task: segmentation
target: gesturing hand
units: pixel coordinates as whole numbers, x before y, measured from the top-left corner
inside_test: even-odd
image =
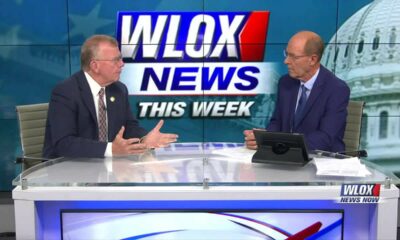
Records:
[[[151,148],[164,147],[168,146],[169,144],[177,141],[178,135],[176,134],[165,133],[161,133],[160,130],[163,125],[164,121],[160,120],[157,124],[144,138],[143,142]]]
[[[139,143],[140,139],[138,138],[134,138],[124,139],[123,136],[125,128],[122,126],[112,143],[112,152],[113,156],[124,155],[136,154],[140,154],[144,152],[148,149],[147,145],[143,143]]]

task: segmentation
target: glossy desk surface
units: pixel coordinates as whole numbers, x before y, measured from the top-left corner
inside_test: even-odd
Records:
[[[12,183],[17,186],[82,186],[191,186],[207,184],[211,186],[261,186],[266,185],[289,186],[315,185],[319,186],[330,185],[340,185],[344,183],[374,183],[387,184],[400,182],[393,174],[382,172],[378,167],[370,163],[364,162],[372,174],[366,177],[346,177],[320,176],[316,175],[316,168],[313,161],[302,167],[296,166],[251,163],[251,156],[255,151],[245,149],[241,143],[177,143],[166,148],[151,150],[144,154],[134,156],[92,159],[84,158],[63,158],[42,163],[20,174]]]

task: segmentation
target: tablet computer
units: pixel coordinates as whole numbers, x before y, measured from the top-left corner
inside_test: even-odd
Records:
[[[303,134],[295,133],[274,132],[270,132],[265,130],[253,130],[255,137],[257,145],[257,152],[253,155],[252,162],[261,163],[268,163],[279,164],[294,165],[303,166],[308,163],[311,159],[309,157],[307,147],[304,138]]]

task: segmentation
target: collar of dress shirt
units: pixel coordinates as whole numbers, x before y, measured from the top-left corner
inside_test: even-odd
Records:
[[[93,96],[96,97],[97,97],[99,92],[102,87],[86,72],[84,72],[86,78],[88,83]]]
[[[314,75],[306,82],[304,84],[305,86],[308,90],[309,93],[311,91],[316,80],[318,76],[320,69],[319,67],[318,69]]]

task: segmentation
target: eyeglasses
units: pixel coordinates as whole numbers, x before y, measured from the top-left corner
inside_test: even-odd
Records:
[[[111,59],[94,59],[92,60],[99,61],[110,61],[114,63],[118,63],[119,62],[123,59],[122,56],[123,55],[120,55],[116,57]]]
[[[297,60],[304,57],[309,57],[309,55],[299,55],[297,56],[289,53],[285,50],[283,50],[283,54],[285,58],[288,58],[293,60]]]

